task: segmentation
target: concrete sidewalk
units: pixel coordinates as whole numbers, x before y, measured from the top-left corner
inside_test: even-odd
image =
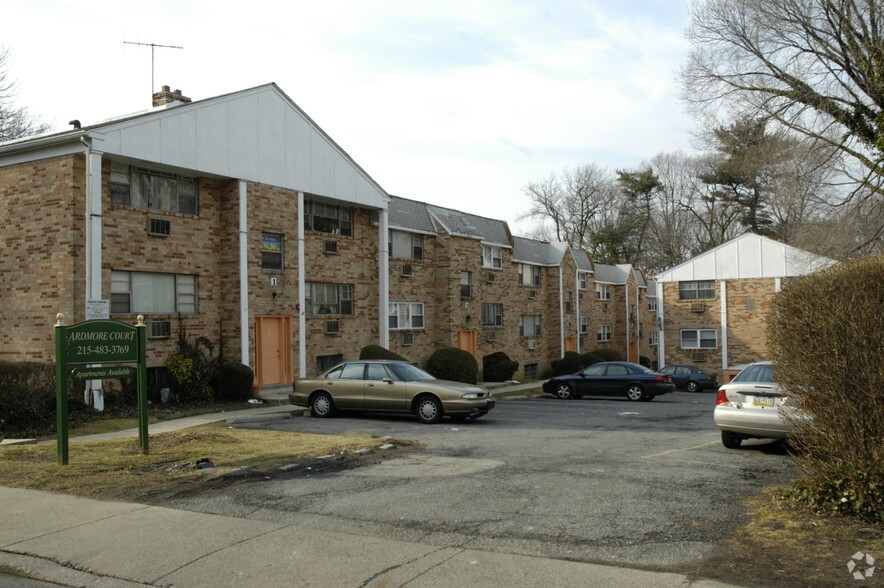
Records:
[[[107,502],[45,492],[0,487],[4,524],[0,526],[0,569],[67,586],[121,587],[130,586],[372,586],[376,587],[487,586],[564,586],[721,587],[727,584],[672,574],[399,541],[309,528],[299,525],[272,523],[129,503]]]

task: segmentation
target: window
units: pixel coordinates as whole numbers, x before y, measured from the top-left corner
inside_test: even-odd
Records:
[[[353,292],[353,286],[344,284],[314,283],[308,283],[306,290],[306,312],[308,316],[339,315],[354,315]]]
[[[460,272],[460,283],[461,299],[468,300],[472,298],[472,272]]]
[[[343,355],[338,354],[334,355],[316,356],[317,373],[322,373],[330,369],[343,362]],[[340,378],[343,366],[333,372],[326,375],[326,378],[332,378],[336,379]]]
[[[599,300],[606,300],[606,301],[611,299],[611,290],[610,285],[606,284],[602,284],[596,283],[595,287],[596,291],[596,299]]]
[[[525,337],[533,337],[542,335],[541,324],[541,315],[523,315],[520,320],[520,336]]]
[[[655,297],[649,297],[648,300],[648,310],[654,312],[658,311],[658,305],[657,298]]]
[[[502,249],[499,247],[487,245],[483,245],[482,252],[482,265],[483,267],[499,269],[502,268]]]
[[[389,305],[389,327],[392,330],[409,329],[424,329],[424,303],[406,302],[391,302]]]
[[[650,332],[649,337],[649,344],[653,346],[654,346],[658,345],[659,341],[659,332],[655,330],[654,330]]]
[[[587,290],[587,272],[578,272],[578,290]]]
[[[525,364],[524,369],[524,375],[525,379],[530,380],[537,379],[539,370],[539,363],[531,363],[529,364]]]
[[[519,285],[537,286],[541,286],[541,278],[540,267],[526,264],[519,264],[518,268],[519,276]]]
[[[699,281],[683,281],[679,282],[679,291],[681,300],[688,300],[711,299],[715,299],[715,286],[713,280],[703,280]]]
[[[320,232],[352,236],[353,232],[352,221],[352,209],[350,208],[313,200],[305,200],[305,229]]]
[[[597,330],[597,341],[612,341],[612,329],[611,325],[600,325]]]
[[[579,316],[579,330],[580,334],[587,334],[589,331],[589,323],[588,316]]]
[[[503,326],[503,305],[495,303],[487,303],[483,304],[482,315],[482,326]]]
[[[421,260],[423,259],[423,236],[420,234],[394,230],[390,230],[390,256],[394,258]]]
[[[195,314],[197,310],[197,283],[195,275],[187,275],[118,271],[111,271],[111,312],[117,314],[131,314],[135,313],[148,314]]]
[[[194,215],[198,214],[198,182],[196,178],[183,176],[141,168],[132,167],[116,162],[112,163],[110,182],[111,203],[168,212]]]
[[[273,270],[283,270],[283,235],[272,233],[262,233],[261,242],[261,265],[262,269]]]
[[[717,348],[717,331],[714,329],[686,329],[681,331],[681,349],[713,349]]]

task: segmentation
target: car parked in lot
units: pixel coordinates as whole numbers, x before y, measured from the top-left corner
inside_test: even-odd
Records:
[[[697,367],[690,365],[669,365],[659,370],[660,373],[671,376],[676,388],[687,390],[689,392],[695,392],[710,389],[717,389],[718,385],[717,376],[703,372]]]
[[[457,419],[476,419],[488,413],[496,405],[493,395],[483,387],[452,381],[437,380],[432,375],[408,362],[387,360],[361,360],[342,363],[316,377],[295,380],[289,398],[292,404],[309,407],[313,417],[331,417],[338,411],[352,410],[415,414],[420,421],[426,423],[438,423],[445,415]]]
[[[730,382],[722,385],[718,391],[713,416],[716,426],[720,429],[722,442],[725,447],[733,449],[739,448],[744,439],[753,438],[765,438],[782,439],[787,437],[789,430],[788,421],[783,419],[783,412],[789,408],[788,403],[775,379],[775,368],[773,362],[763,361],[748,365]]]
[[[675,386],[670,376],[659,373],[638,364],[627,362],[600,362],[587,367],[574,374],[558,376],[546,380],[542,386],[544,391],[561,399],[578,398],[587,395],[614,396],[625,396],[631,400],[651,401],[655,397],[675,390]]]

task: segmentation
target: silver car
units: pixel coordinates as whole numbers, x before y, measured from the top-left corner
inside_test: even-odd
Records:
[[[313,417],[330,417],[340,410],[412,413],[423,423],[438,423],[445,415],[458,420],[478,418],[488,413],[496,404],[491,393],[483,387],[452,381],[437,380],[430,374],[408,362],[387,360],[361,360],[342,363],[314,378],[296,379],[289,397],[291,404],[309,407]]]
[[[786,438],[789,432],[788,421],[783,419],[782,413],[788,409],[787,401],[775,379],[774,365],[768,361],[749,364],[730,382],[720,386],[714,411],[714,422],[721,431],[722,444],[729,449],[739,448],[743,440],[749,438],[768,438],[781,439]]]

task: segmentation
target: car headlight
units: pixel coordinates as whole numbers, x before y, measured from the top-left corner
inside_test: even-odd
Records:
[[[485,394],[481,392],[469,392],[464,394],[463,393],[462,398],[467,399],[475,399],[482,398]]]

